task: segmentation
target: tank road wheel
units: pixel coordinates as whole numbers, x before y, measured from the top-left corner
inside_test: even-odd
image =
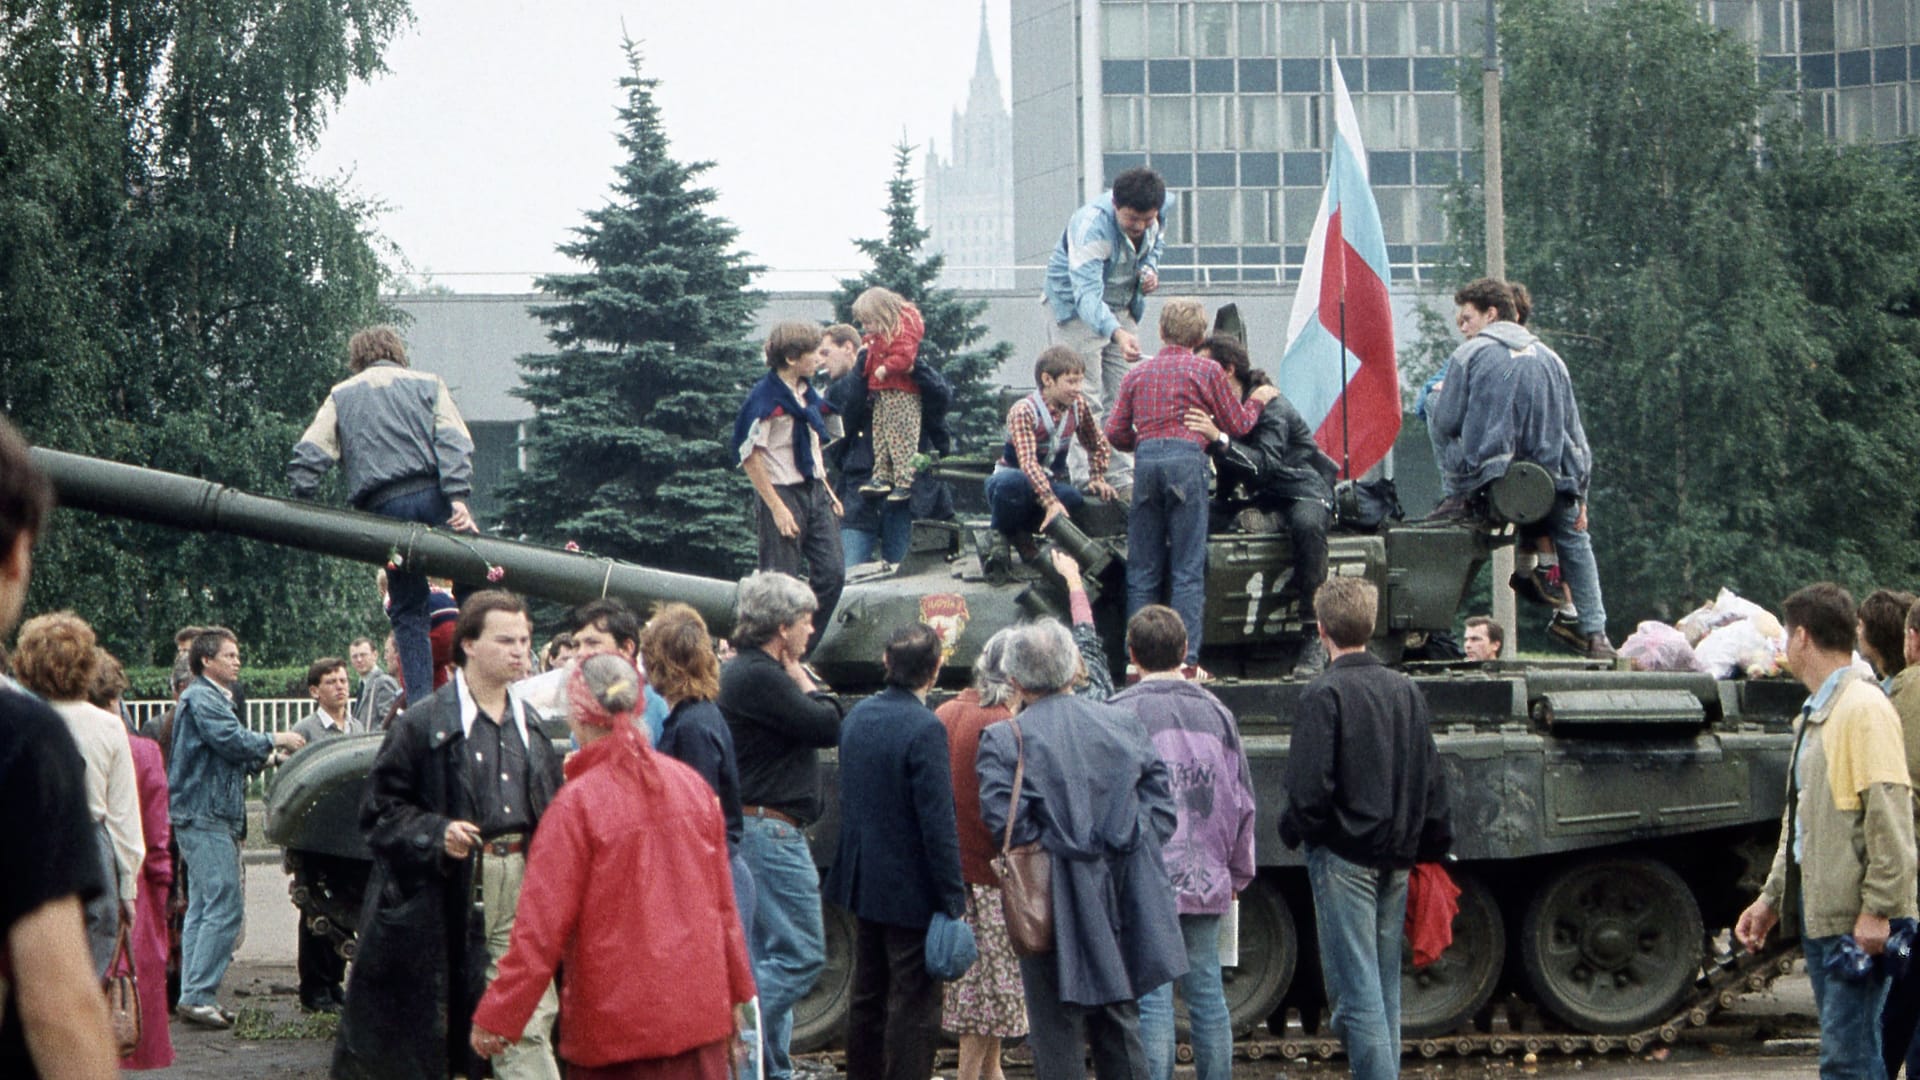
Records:
[[[1297,928],[1284,896],[1271,882],[1256,878],[1239,897],[1239,934],[1238,965],[1221,970],[1231,1027],[1236,1038],[1244,1037],[1276,1010],[1290,985],[1300,956]],[[1190,1030],[1185,1003],[1176,997],[1176,1025],[1180,1039],[1186,1039]]]
[[[852,915],[837,905],[822,901],[826,961],[820,975],[811,991],[793,1007],[790,1051],[797,1053],[815,1052],[838,1044],[844,1037],[850,1005],[855,922]]]
[[[1499,908],[1490,891],[1472,874],[1453,871],[1453,880],[1460,889],[1459,910],[1453,922],[1453,941],[1438,959],[1423,968],[1414,968],[1410,943],[1402,947],[1402,1033],[1405,1038],[1419,1039],[1453,1033],[1483,1007],[1494,993],[1505,958],[1506,934]]]
[[[1626,1034],[1664,1019],[1697,976],[1704,934],[1699,909],[1686,883],[1665,864],[1649,859],[1608,859],[1578,864],[1555,875],[1533,897],[1523,921],[1521,946],[1525,974],[1539,1002],[1576,1029],[1597,1034]]]

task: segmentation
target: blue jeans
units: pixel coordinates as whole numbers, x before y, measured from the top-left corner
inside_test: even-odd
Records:
[[[1183,439],[1151,439],[1138,444],[1134,465],[1134,487],[1128,521],[1127,613],[1129,618],[1143,607],[1161,602],[1163,589],[1168,597],[1166,603],[1178,613],[1187,631],[1187,663],[1196,663],[1202,646],[1208,523],[1208,459],[1202,447]]]
[[[434,675],[429,629],[429,582],[425,575],[391,568],[387,573],[389,598],[388,613],[393,631],[408,705],[419,705],[434,692]],[[373,513],[400,521],[444,527],[452,514],[451,503],[438,488],[430,488],[394,497],[367,509]]]
[[[1573,528],[1583,503],[1579,500],[1564,494],[1557,499],[1555,507],[1545,523],[1553,539],[1561,569],[1579,613],[1578,628],[1582,634],[1605,632],[1606,617],[1597,567],[1589,532]]]
[[[770,1080],[786,1080],[792,1072],[789,1050],[793,1008],[812,988],[826,962],[819,879],[804,833],[786,822],[750,816],[744,819],[740,849],[752,876],[756,895],[752,926],[748,938],[761,1008],[766,1057],[764,1074]]]
[[[850,568],[870,561],[877,546],[882,560],[895,565],[904,560],[911,538],[913,520],[910,503],[878,500],[885,503],[883,509],[865,516],[878,519],[878,531],[842,524],[841,536],[845,567]],[[851,498],[866,498],[855,493]],[[849,497],[842,494],[843,503]]]
[[[1826,957],[1840,945],[1840,936],[1814,938],[1803,935],[1802,944],[1820,1023],[1819,1077],[1823,1080],[1888,1080],[1882,1053],[1880,1019],[1890,988],[1887,976],[1878,968],[1866,980],[1855,982],[1829,977],[1825,970]]]
[[[1190,970],[1176,980],[1182,998],[1188,1006],[1197,1080],[1231,1080],[1233,1032],[1224,994],[1218,942],[1220,915],[1180,915],[1180,922]],[[1175,1050],[1175,1032],[1172,982],[1144,995],[1139,1002],[1141,1036],[1148,1063],[1148,1080],[1172,1080]]]
[[[240,858],[237,840],[226,826],[176,825],[173,835],[189,874],[189,899],[182,932],[181,1005],[215,1005],[217,991],[229,964],[244,919],[244,900],[240,884]]]
[[[985,490],[990,509],[990,525],[996,530],[1008,534],[1031,533],[1039,526],[1044,514],[1030,481],[1022,471],[997,469],[987,478]],[[1077,509],[1084,503],[1084,495],[1079,489],[1064,481],[1052,481],[1053,494],[1069,512]]]
[[[1306,862],[1313,895],[1324,984],[1332,1009],[1332,1027],[1345,1044],[1354,1080],[1391,1080],[1400,1074],[1401,954],[1407,895],[1407,870],[1379,870],[1347,861],[1324,847],[1308,846]]]

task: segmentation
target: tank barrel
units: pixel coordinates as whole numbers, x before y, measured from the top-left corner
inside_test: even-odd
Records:
[[[713,633],[725,636],[732,628],[735,586],[733,582],[646,568],[623,562],[482,535],[464,534],[306,502],[258,495],[205,480],[43,448],[33,448],[34,461],[50,476],[65,507],[177,528],[233,535],[384,567],[396,553],[404,566],[415,572],[479,583],[492,565],[505,569],[500,588],[571,605],[609,596],[625,600],[643,613],[648,603],[664,600],[683,601],[699,611]]]

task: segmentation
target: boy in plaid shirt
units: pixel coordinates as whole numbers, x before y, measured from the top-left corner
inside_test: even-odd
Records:
[[[1093,409],[1082,398],[1086,361],[1069,346],[1052,346],[1039,355],[1035,369],[1036,391],[1015,403],[1006,417],[1007,441],[985,488],[991,509],[991,526],[1030,561],[1039,555],[1032,533],[1041,532],[1057,517],[1082,505],[1083,493],[1068,481],[1067,455],[1076,441],[1085,449],[1091,465],[1086,492],[1109,502],[1118,497],[1114,488],[1102,478],[1111,452]]]

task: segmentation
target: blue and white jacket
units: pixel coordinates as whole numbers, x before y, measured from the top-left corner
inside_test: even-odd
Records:
[[[1120,324],[1105,301],[1108,268],[1116,253],[1132,246],[1119,227],[1111,190],[1074,212],[1048,261],[1043,295],[1057,324],[1078,317],[1102,337],[1110,337]],[[1173,192],[1167,194],[1158,220],[1139,241],[1139,270],[1156,270],[1164,247],[1165,233],[1174,204]],[[1126,308],[1136,322],[1144,313],[1144,293],[1136,287]]]

